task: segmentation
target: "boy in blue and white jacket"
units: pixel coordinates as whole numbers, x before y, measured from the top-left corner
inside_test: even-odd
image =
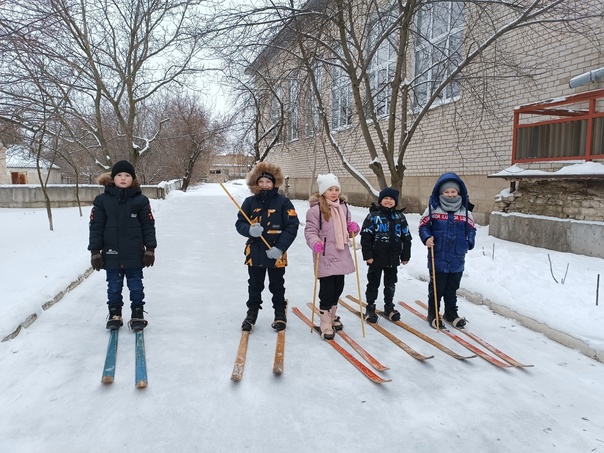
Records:
[[[436,315],[434,303],[434,278],[436,282],[436,299],[440,310],[440,299],[444,298],[444,318],[455,326],[462,328],[466,323],[466,319],[458,316],[457,297],[456,292],[459,288],[464,269],[466,253],[474,248],[476,231],[471,211],[474,207],[470,202],[465,184],[457,174],[449,172],[441,175],[435,185],[427,207],[420,220],[419,229],[420,240],[429,248],[428,255],[428,267],[430,271],[430,280],[428,290],[428,304],[429,308],[427,320],[432,327],[436,329]],[[431,250],[434,254],[434,269],[432,269],[432,263]],[[443,323],[439,318],[439,328]]]

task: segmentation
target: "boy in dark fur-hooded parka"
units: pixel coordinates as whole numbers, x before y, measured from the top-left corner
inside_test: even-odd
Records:
[[[272,294],[272,302],[275,315],[272,327],[279,331],[286,327],[284,274],[287,263],[287,250],[296,238],[299,225],[299,220],[292,202],[278,191],[285,181],[281,168],[274,164],[266,162],[260,162],[254,166],[247,176],[246,181],[253,195],[244,200],[235,225],[238,233],[247,238],[245,246],[245,263],[249,269],[247,315],[242,325],[243,330],[251,331],[256,321],[262,302],[261,297],[267,272],[269,277],[269,289]]]

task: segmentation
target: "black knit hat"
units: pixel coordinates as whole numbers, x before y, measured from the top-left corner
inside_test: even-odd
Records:
[[[275,176],[270,173],[265,171],[257,178],[256,183],[256,185],[261,178],[266,178],[272,181],[273,184],[275,184]]]
[[[136,177],[135,170],[133,166],[129,161],[125,160],[120,160],[113,165],[111,172],[111,176],[114,177],[118,174],[123,172],[131,175],[133,179]]]
[[[395,200],[395,204],[398,204],[399,191],[395,189],[391,188],[386,188],[379,192],[378,203],[380,205],[384,197],[389,197]]]

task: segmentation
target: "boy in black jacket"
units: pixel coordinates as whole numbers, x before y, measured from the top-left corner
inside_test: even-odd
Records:
[[[380,191],[378,200],[379,206],[372,204],[370,211],[361,228],[361,243],[363,258],[368,264],[366,295],[367,305],[364,318],[371,323],[376,323],[378,319],[375,310],[375,302],[377,298],[382,274],[384,274],[384,312],[391,321],[400,321],[400,314],[394,307],[393,298],[394,298],[398,267],[401,262],[405,265],[410,259],[412,239],[407,222],[402,210],[396,210],[399,192],[391,188],[387,188]]]
[[[284,330],[286,326],[286,309],[284,279],[287,256],[286,252],[296,237],[299,225],[299,220],[292,202],[286,197],[278,193],[278,188],[285,182],[282,170],[276,165],[261,161],[247,174],[247,183],[253,195],[244,200],[241,209],[246,215],[239,211],[236,226],[238,233],[247,238],[245,249],[245,263],[249,268],[247,314],[242,324],[242,330],[251,331],[256,321],[262,302],[262,292],[265,286],[266,273],[269,277],[269,289],[272,294],[272,303],[274,311],[274,321],[271,326],[277,330]]]
[[[90,216],[88,249],[91,253],[91,263],[93,268],[98,271],[106,269],[109,317],[106,325],[107,329],[118,329],[123,325],[122,318],[123,299],[122,294],[124,276],[129,289],[132,313],[129,325],[132,330],[142,330],[147,324],[143,314],[144,299],[143,276],[142,268],[152,266],[154,262],[154,251],[157,245],[155,230],[155,223],[148,198],[142,194],[132,163],[122,159],[113,166],[111,172],[102,174],[98,179],[98,183],[105,186],[105,191],[95,198]]]

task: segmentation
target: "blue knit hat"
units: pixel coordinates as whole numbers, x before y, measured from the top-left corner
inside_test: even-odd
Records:
[[[380,205],[384,197],[389,197],[395,200],[395,204],[398,204],[399,191],[395,189],[391,188],[386,188],[379,192],[378,202]]]

